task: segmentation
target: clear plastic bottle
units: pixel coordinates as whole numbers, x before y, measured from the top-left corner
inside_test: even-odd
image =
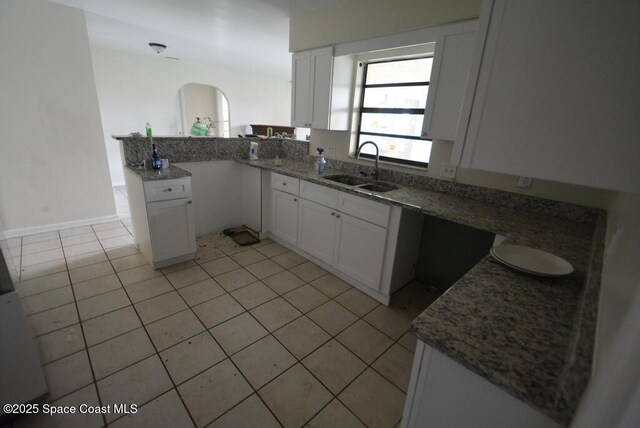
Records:
[[[323,175],[326,170],[327,166],[327,162],[323,155],[325,149],[321,148],[317,148],[317,150],[319,158],[316,162],[316,172],[321,175],[322,173]]]

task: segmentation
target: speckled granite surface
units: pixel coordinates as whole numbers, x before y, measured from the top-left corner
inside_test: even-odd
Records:
[[[275,158],[276,155],[298,160],[306,158],[308,153],[308,142],[303,141],[274,138],[263,140],[256,138],[224,138],[202,137],[154,137],[153,142],[156,146],[162,158],[166,158],[173,163],[220,160],[248,159],[250,141],[257,141],[259,145],[258,154],[259,158]],[[136,166],[142,164],[143,160],[149,158],[151,151],[151,141],[145,137],[113,136],[114,139],[121,141],[124,158],[127,165]]]
[[[143,181],[158,180],[172,179],[176,179],[190,176],[193,175],[189,172],[176,166],[170,165],[169,168],[161,169],[162,170],[145,169],[138,167],[124,166],[129,170],[141,177]]]
[[[518,209],[467,197],[468,189],[442,194],[438,184],[425,188],[405,187],[382,194],[356,191],[352,187],[327,180],[315,172],[309,162],[284,161],[280,168],[271,160],[241,162],[342,190],[473,227],[506,235],[509,243],[525,245],[551,252],[568,260],[576,268],[574,273],[564,278],[542,278],[516,272],[486,256],[413,322],[413,331],[422,340],[513,395],[539,409],[563,425],[568,425],[589,379],[595,331],[605,228],[605,212],[587,209],[582,213],[569,204],[550,204],[542,209],[518,205]],[[325,175],[341,172],[335,162]],[[574,220],[567,220],[567,213],[577,212]],[[559,213],[548,208],[555,205],[559,207]]]

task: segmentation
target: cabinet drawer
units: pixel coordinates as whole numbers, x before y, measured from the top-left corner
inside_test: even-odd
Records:
[[[386,228],[387,227],[390,214],[390,206],[367,199],[342,192],[339,192],[338,201],[338,209],[345,213],[361,219]]]
[[[336,209],[338,205],[338,191],[330,188],[305,181],[301,181],[300,186],[300,196],[304,198],[325,206]]]
[[[191,182],[190,178],[182,178],[180,179],[168,180],[146,181],[144,183],[145,200],[149,202],[191,197]]]
[[[298,195],[299,191],[299,179],[292,177],[275,173],[272,173],[272,188],[286,192],[291,194]]]

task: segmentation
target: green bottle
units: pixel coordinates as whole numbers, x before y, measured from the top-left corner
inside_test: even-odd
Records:
[[[151,125],[147,121],[145,128],[146,132],[146,136],[150,138],[152,137],[152,130]]]

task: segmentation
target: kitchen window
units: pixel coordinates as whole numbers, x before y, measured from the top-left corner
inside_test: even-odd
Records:
[[[378,145],[380,152],[380,160],[402,164],[426,167],[429,161],[432,141],[423,139],[421,135],[433,59],[433,57],[417,58],[364,63],[364,71],[359,116],[359,122],[357,135],[358,147],[365,141],[373,141]],[[371,145],[366,145],[362,150],[361,157],[375,159],[375,148]]]

